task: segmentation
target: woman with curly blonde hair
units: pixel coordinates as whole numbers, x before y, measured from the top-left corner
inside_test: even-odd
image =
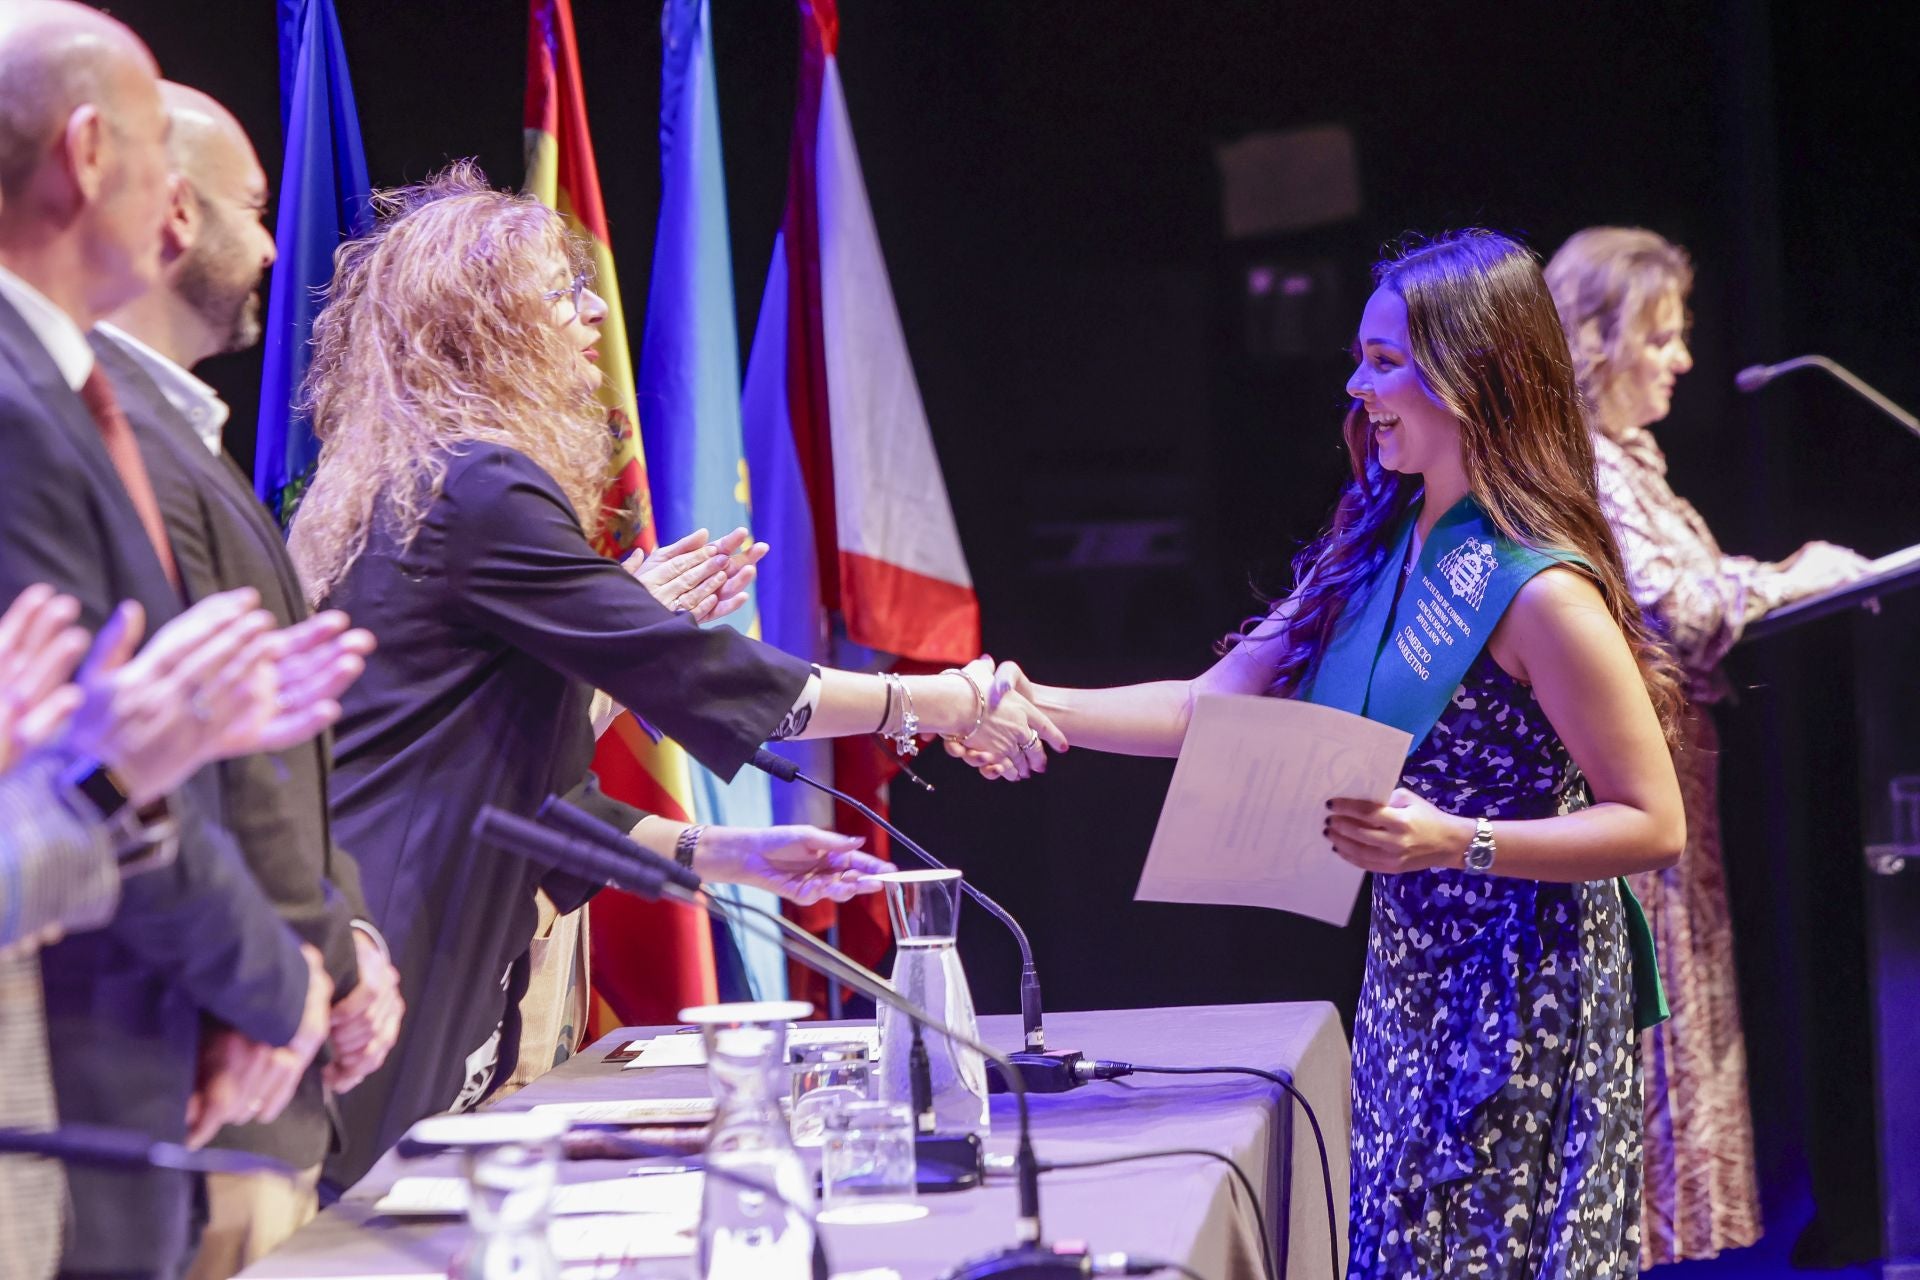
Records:
[[[1858,576],[1865,563],[1851,551],[1814,541],[1777,565],[1724,554],[1697,511],[1668,487],[1665,457],[1648,428],[1668,415],[1675,380],[1693,366],[1685,340],[1692,265],[1684,249],[1643,228],[1597,227],[1578,232],[1555,254],[1545,273],[1568,339],[1591,423],[1601,501],[1619,541],[1632,593],[1687,678],[1688,706],[1680,719],[1675,755],[1686,808],[1687,848],[1677,865],[1631,877],[1654,932],[1672,1017],[1641,1037],[1646,1139],[1641,1242],[1643,1265],[1708,1256],[1754,1243],[1762,1232],[1717,799],[1718,740],[1709,709],[1729,688],[1717,666],[1750,623],[1772,609]]]
[[[538,885],[564,912],[592,889],[476,844],[469,834],[482,804],[525,815],[586,777],[593,743],[588,700],[599,688],[671,736],[708,769],[730,778],[765,739],[883,732],[904,745],[921,732],[952,733],[1018,771],[1044,767],[1044,742],[1065,749],[1056,729],[1016,693],[989,700],[991,660],[940,675],[897,678],[822,670],[660,602],[632,573],[592,551],[611,444],[596,396],[603,302],[592,291],[561,217],[530,198],[493,191],[469,164],[380,199],[381,225],[339,251],[330,299],[316,322],[307,396],[324,451],[293,528],[291,548],[312,598],[349,609],[381,642],[340,721],[335,818],[341,842],[359,853],[368,904],[391,945],[413,1012],[384,1068],[341,1100],[348,1146],[327,1168],[330,1181],[350,1185],[418,1118],[485,1097],[514,1058]],[[640,815],[632,838],[709,878],[757,885],[805,901],[876,888],[865,876],[889,868],[844,837],[802,826],[754,830],[694,826]],[[725,552],[701,547],[687,571],[654,575],[668,600],[711,592],[729,575]]]

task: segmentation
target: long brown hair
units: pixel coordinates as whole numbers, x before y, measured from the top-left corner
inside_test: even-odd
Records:
[[[312,485],[301,500],[289,544],[309,599],[316,604],[332,591],[364,549],[376,518],[406,546],[440,492],[449,456],[465,444],[488,442],[510,445],[546,470],[569,500],[590,539],[600,521],[610,446],[604,412],[580,370],[577,351],[555,324],[546,298],[555,257],[580,270],[585,256],[558,215],[532,198],[491,189],[478,167],[465,160],[414,186],[379,192],[374,201],[382,220],[373,232],[338,249],[327,303],[313,323],[313,354],[302,396],[323,446]]]
[[[1597,496],[1594,454],[1564,334],[1535,257],[1518,242],[1493,232],[1472,228],[1432,239],[1375,265],[1373,280],[1405,301],[1413,363],[1426,385],[1457,419],[1471,494],[1505,536],[1530,547],[1577,554],[1632,648],[1662,725],[1671,726],[1679,708],[1679,685],[1628,590],[1621,557]],[[1345,604],[1363,598],[1384,570],[1394,532],[1421,489],[1420,478],[1383,469],[1364,408],[1357,400],[1350,407],[1342,428],[1353,476],[1337,503],[1329,530],[1293,562],[1298,589],[1278,647],[1273,692],[1287,696],[1300,690],[1327,647]],[[1256,641],[1273,635],[1261,619],[1241,634]]]

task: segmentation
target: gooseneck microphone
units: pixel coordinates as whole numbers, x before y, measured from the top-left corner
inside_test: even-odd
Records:
[[[1037,1092],[1062,1092],[1085,1083],[1071,1070],[1079,1054],[1047,1054],[1040,984],[1029,938],[1013,916],[965,877],[960,881],[963,890],[1012,932],[1021,956],[1020,998],[1025,1051],[1009,1056],[1030,1090]],[[840,801],[883,829],[930,868],[941,871],[950,868],[872,808],[853,797],[804,773],[793,761],[762,748],[757,749],[750,763],[756,768],[786,782],[799,782]]]
[[[1736,386],[1743,393],[1755,392],[1783,374],[1804,368],[1816,368],[1838,380],[1916,436],[1920,438],[1920,420],[1838,363],[1822,355],[1810,354],[1771,365],[1753,365],[1739,371],[1735,377]]]
[[[178,1143],[157,1140],[148,1135],[128,1129],[78,1124],[68,1124],[47,1130],[0,1128],[0,1154],[26,1154],[52,1158],[68,1164],[125,1169],[152,1169],[204,1174],[244,1174],[267,1173],[289,1178],[296,1176],[288,1165],[272,1157],[223,1148],[190,1149]]]
[[[621,854],[604,847],[598,834],[592,839],[552,830],[489,805],[482,807],[470,831],[475,840],[556,869],[650,899],[665,898],[700,909],[726,922],[751,916],[773,922],[783,930],[773,937],[787,957],[878,1002],[891,1006],[932,1034],[943,1036],[976,1052],[1003,1068],[1015,1097],[1019,1133],[1015,1156],[1019,1204],[1015,1244],[950,1271],[951,1280],[1037,1280],[1089,1274],[1086,1257],[1056,1253],[1043,1244],[1039,1203],[1039,1166],[1033,1151],[1027,1089],[1006,1055],[943,1024],[851,958],[808,934],[804,946],[786,928],[798,929],[774,913],[688,888],[677,865],[627,840]]]

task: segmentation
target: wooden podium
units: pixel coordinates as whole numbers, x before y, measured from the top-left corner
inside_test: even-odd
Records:
[[[1896,778],[1920,789],[1920,593],[1907,589],[1920,584],[1920,545],[1878,560],[1869,578],[1771,613],[1748,629],[1746,642],[1759,642],[1777,677],[1809,686],[1809,699],[1852,700],[1852,752],[1810,749],[1784,784],[1846,804],[1849,789],[1858,821],[1812,818],[1814,832],[1859,834],[1850,868],[1815,834],[1800,852],[1818,875],[1857,875],[1861,881],[1872,1061],[1823,1063],[1823,1069],[1871,1074],[1872,1083],[1858,1094],[1875,1102],[1881,1235],[1888,1280],[1920,1280],[1920,848],[1919,813],[1910,818],[1903,843],[1897,839],[1892,792]],[[1809,643],[1796,646],[1764,643],[1790,631]],[[1816,935],[1813,951],[1800,962],[1817,966],[1826,963]],[[1817,1043],[1806,1050],[1816,1058],[1828,1049]],[[1851,681],[1841,672],[1850,648]]]

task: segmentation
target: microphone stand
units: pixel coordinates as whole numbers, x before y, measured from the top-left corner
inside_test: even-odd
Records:
[[[726,920],[743,911],[783,925],[778,941],[787,956],[877,1002],[889,1005],[933,1034],[944,1036],[1001,1065],[1014,1089],[1019,1133],[1015,1156],[1019,1205],[1014,1245],[962,1264],[948,1273],[946,1280],[1039,1280],[1092,1274],[1091,1256],[1054,1253],[1043,1244],[1039,1203],[1038,1164],[1033,1151],[1027,1092],[1012,1064],[997,1050],[945,1026],[864,967],[811,935],[786,933],[781,916],[712,896],[686,885],[687,870],[629,842],[625,856],[616,855],[595,841],[553,831],[489,805],[482,808],[470,832],[476,840],[528,859],[653,900],[664,897]]]
[[[1916,436],[1920,438],[1920,420],[1841,365],[1825,356],[1813,354],[1795,358],[1773,365],[1756,365],[1740,370],[1735,379],[1738,389],[1747,393],[1757,391],[1779,376],[1803,368],[1817,368],[1838,380]]]
[[[963,891],[1012,932],[1021,956],[1020,1000],[1025,1050],[1007,1056],[1030,1092],[1064,1092],[1086,1082],[1074,1069],[1083,1057],[1079,1051],[1046,1051],[1041,990],[1029,937],[1012,915],[965,877],[960,881]],[[951,869],[879,813],[856,798],[802,772],[794,762],[763,748],[756,750],[751,765],[785,782],[799,782],[841,802],[884,830],[931,869]],[[1002,1086],[992,1092],[1007,1091],[1002,1067],[996,1060],[991,1082]]]

